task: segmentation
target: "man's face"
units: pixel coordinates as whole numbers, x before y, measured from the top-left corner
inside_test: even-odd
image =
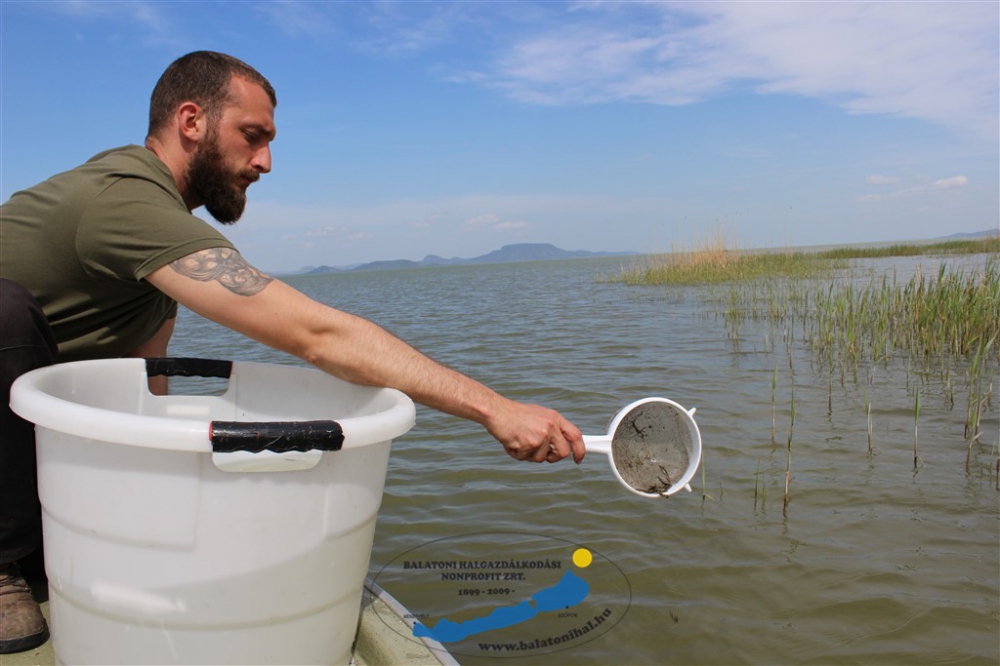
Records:
[[[271,161],[269,146],[275,135],[273,108],[267,95],[259,86],[234,77],[230,84],[230,96],[232,100],[224,109],[220,118],[213,124],[210,119],[205,137],[199,142],[191,161],[188,174],[188,185],[209,213],[220,222],[230,225],[240,219],[246,204],[246,189],[263,174],[270,171]]]

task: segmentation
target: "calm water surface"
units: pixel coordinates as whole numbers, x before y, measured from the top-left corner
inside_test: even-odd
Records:
[[[416,428],[395,442],[370,566],[373,575],[409,550],[438,539],[479,532],[528,533],[583,545],[614,563],[629,581],[631,606],[611,631],[556,653],[518,656],[517,663],[633,664],[842,663],[891,664],[997,663],[1000,658],[1000,510],[995,473],[999,402],[994,397],[984,422],[985,433],[966,473],[965,396],[956,392],[954,409],[930,380],[922,388],[918,443],[924,467],[913,473],[914,386],[905,361],[877,367],[871,392],[875,451],[869,456],[863,385],[825,375],[803,343],[770,345],[770,328],[742,326],[738,347],[695,288],[640,288],[595,282],[595,275],[616,271],[619,261],[602,259],[288,278],[289,282],[314,298],[374,320],[435,358],[519,400],[541,403],[561,410],[587,434],[603,434],[617,409],[636,399],[656,394],[695,408],[704,441],[704,481],[698,476],[693,491],[666,500],[638,498],[618,486],[604,456],[592,454],[581,464],[531,465],[514,461],[478,426],[419,407]],[[296,362],[184,312],[172,353],[283,363]],[[793,389],[795,404],[790,502],[783,512],[786,454]],[[433,589],[389,589],[412,609]],[[777,366],[776,441],[772,441],[771,380]],[[499,557],[529,556],[497,536]],[[475,651],[462,662],[504,663]],[[904,282],[918,259],[897,264]],[[937,275],[933,260],[921,258],[930,275]]]

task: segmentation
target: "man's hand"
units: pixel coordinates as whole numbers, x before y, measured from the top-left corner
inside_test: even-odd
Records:
[[[557,412],[537,405],[519,403],[504,399],[503,407],[485,424],[490,434],[502,444],[507,454],[516,459],[533,462],[556,462],[572,454],[575,462],[579,464],[585,456],[585,447],[580,430]]]

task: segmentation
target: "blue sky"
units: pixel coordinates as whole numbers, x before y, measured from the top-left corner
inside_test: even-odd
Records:
[[[720,232],[733,247],[796,246],[926,238],[996,228],[1000,219],[1000,3],[994,2],[570,2],[3,2],[0,6],[0,198],[78,164],[105,148],[144,141],[149,93],[161,72],[175,58],[194,49],[220,50],[244,59],[270,79],[279,95],[273,172],[251,187],[247,213],[228,233],[254,265],[272,271],[426,256],[473,257],[515,242],[548,242],[565,249],[657,251],[693,247]]]

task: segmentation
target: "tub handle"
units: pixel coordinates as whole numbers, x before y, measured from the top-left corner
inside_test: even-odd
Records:
[[[214,453],[229,453],[239,451],[255,453],[269,451],[278,453],[297,452],[305,452],[313,450],[328,451],[340,451],[344,441],[343,429],[338,422],[330,420],[316,420],[318,421],[262,422],[212,421],[210,425],[210,438]]]
[[[146,358],[146,365],[147,376],[165,376],[170,377],[174,376],[193,377],[220,378],[229,379],[232,373],[233,361],[192,358]]]

